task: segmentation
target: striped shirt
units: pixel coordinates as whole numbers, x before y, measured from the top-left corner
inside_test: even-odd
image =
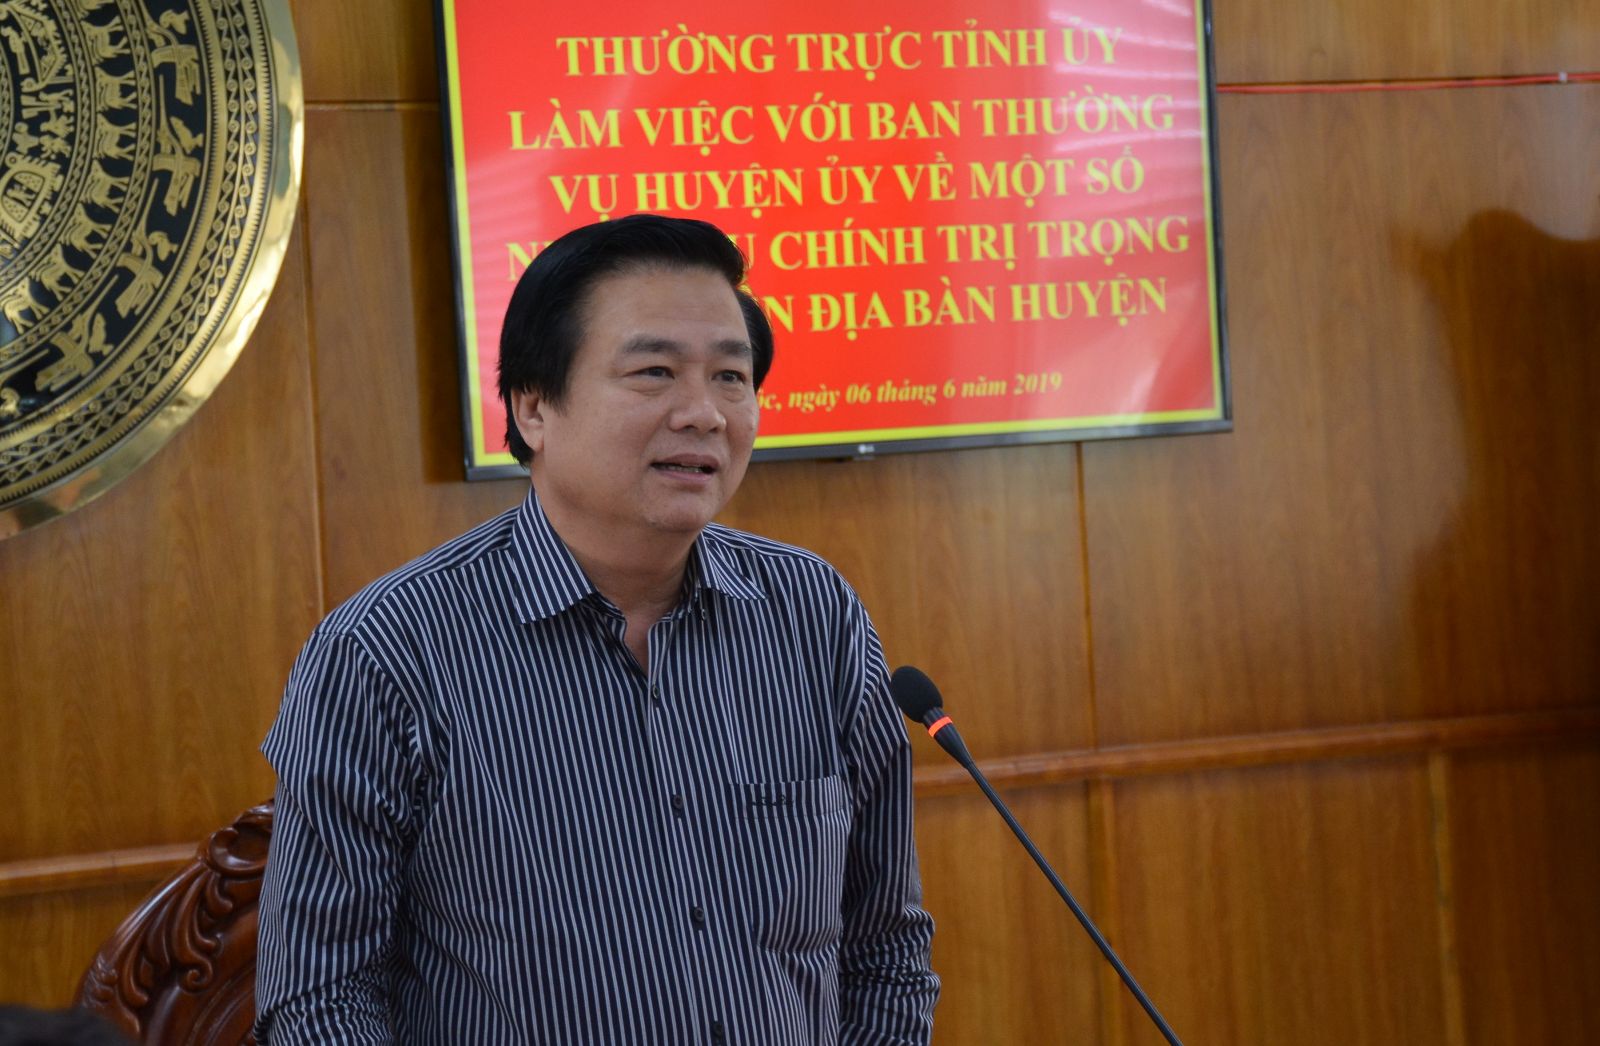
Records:
[[[365,588],[320,624],[299,657],[263,750],[278,774],[275,826],[260,906],[257,1037],[272,1042],[674,1044],[926,1043],[939,984],[928,963],[932,922],[922,909],[911,821],[909,746],[889,696],[881,645],[856,595],[831,567],[810,553],[713,524],[693,544],[679,606],[650,629],[647,672],[625,648],[625,617],[591,585],[530,494],[522,504]]]

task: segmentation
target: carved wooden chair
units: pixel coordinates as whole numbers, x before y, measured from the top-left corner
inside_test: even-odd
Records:
[[[245,812],[231,825],[216,832],[200,847],[194,860],[155,890],[102,947],[81,983],[78,1005],[104,1017],[138,1042],[163,1046],[239,1046],[252,1043],[259,897],[273,819],[270,801]]]

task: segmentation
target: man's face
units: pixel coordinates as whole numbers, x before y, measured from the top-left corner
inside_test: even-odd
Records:
[[[562,405],[556,409],[533,393],[513,394],[517,428],[534,453],[531,471],[542,504],[556,525],[586,528],[587,535],[613,540],[671,534],[693,537],[720,511],[739,486],[749,461],[758,419],[751,348],[738,301],[725,279],[709,269],[653,267],[605,277],[593,286],[581,319],[583,332]]]

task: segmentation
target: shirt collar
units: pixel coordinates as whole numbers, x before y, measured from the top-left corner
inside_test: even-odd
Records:
[[[520,575],[516,588],[520,619],[525,623],[545,619],[567,610],[597,592],[567,546],[554,531],[531,485],[515,519],[512,544]],[[754,578],[746,576],[723,537],[709,533],[709,528],[697,537],[689,557],[685,586],[686,602],[698,602],[706,588],[740,599],[765,599],[766,591]]]
[[[707,527],[698,537],[690,558],[689,578],[694,590],[709,588],[734,598],[750,600],[766,598],[767,593],[759,581],[744,572],[718,528]]]
[[[512,545],[519,571],[514,583],[521,621],[526,623],[551,617],[570,608],[596,590],[549,522],[531,486],[517,514]]]

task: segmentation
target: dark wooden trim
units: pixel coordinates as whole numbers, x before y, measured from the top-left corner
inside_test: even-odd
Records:
[[[55,857],[0,863],[0,900],[35,894],[84,889],[101,886],[145,882],[153,884],[163,879],[196,854],[196,843],[153,846],[100,852],[63,855]]]
[[[1569,739],[1588,739],[1600,733],[1600,705],[1548,711],[1338,727],[1082,750],[1058,751],[979,761],[984,773],[994,785],[1019,788],[1107,778],[1173,774],[1294,762],[1313,762]],[[955,763],[921,768],[913,776],[918,797],[957,793],[974,786],[965,770]]]
[[[1559,710],[1341,727],[1082,750],[1059,751],[980,761],[984,772],[996,786],[1018,788],[1153,775],[1167,775],[1294,762],[1315,762],[1567,740],[1588,741],[1600,735],[1600,705]],[[173,844],[0,863],[0,900],[109,885],[159,881],[195,854],[194,844]],[[920,797],[960,793],[973,786],[964,769],[951,764],[926,767],[915,772],[915,792]]]

